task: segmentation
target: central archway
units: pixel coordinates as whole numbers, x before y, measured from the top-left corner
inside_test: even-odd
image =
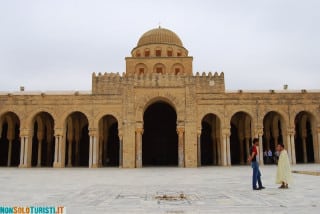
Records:
[[[177,133],[176,128],[177,115],[175,110],[168,104],[164,102],[156,102],[149,106],[146,110],[144,114],[144,132],[142,138],[142,162],[143,166],[178,166],[178,137]]]

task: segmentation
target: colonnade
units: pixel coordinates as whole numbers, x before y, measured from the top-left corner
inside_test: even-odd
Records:
[[[101,118],[97,128],[90,128],[88,119],[80,112],[73,113],[67,117],[65,127],[55,127],[54,118],[46,112],[41,112],[35,116],[30,125],[29,129],[24,128],[19,129],[21,123],[17,115],[12,112],[0,116],[0,140],[2,152],[5,156],[1,162],[1,166],[39,167],[43,166],[64,167],[84,166],[89,167],[99,167],[113,165],[122,167],[124,159],[123,153],[124,149],[123,139],[124,134],[122,130],[118,130],[118,120],[112,116]],[[284,143],[289,155],[292,164],[300,163],[319,162],[320,158],[319,144],[320,130],[311,114],[304,112],[297,113],[294,124],[288,124],[277,112],[270,112],[266,114],[261,125],[254,123],[251,116],[244,112],[234,114],[231,118],[229,127],[222,124],[220,118],[214,114],[204,116],[202,126],[207,126],[206,130],[202,128],[197,130],[196,138],[197,146],[196,154],[198,167],[204,165],[202,159],[205,154],[202,150],[209,147],[203,146],[206,141],[212,144],[210,148],[211,156],[209,165],[229,166],[239,164],[246,164],[246,160],[250,153],[251,140],[258,136],[260,143],[259,150],[261,163],[263,163],[263,151],[270,148],[274,151],[275,146],[280,142]],[[143,167],[142,156],[144,126],[138,122],[135,129],[134,148],[134,167],[138,168]],[[176,129],[178,140],[177,145],[178,149],[177,158],[179,167],[185,167],[185,134],[188,130],[181,124],[177,124]],[[107,147],[108,143],[112,143],[115,147]],[[16,159],[15,164],[11,163]]]

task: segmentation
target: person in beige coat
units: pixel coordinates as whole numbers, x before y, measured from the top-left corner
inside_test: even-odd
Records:
[[[285,149],[283,144],[281,143],[279,143],[276,148],[280,155],[279,156],[278,165],[277,169],[276,182],[277,184],[281,184],[280,189],[287,189],[290,183],[291,185],[292,183],[292,176],[290,163],[287,151]]]

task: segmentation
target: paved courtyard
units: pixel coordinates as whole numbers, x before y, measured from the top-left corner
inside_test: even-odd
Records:
[[[186,213],[306,213],[320,213],[320,176],[301,174],[293,174],[295,183],[289,190],[279,190],[274,182],[276,166],[265,166],[261,167],[264,185],[267,189],[259,191],[251,191],[251,168],[247,166],[235,166],[226,168],[222,167],[206,167],[189,169],[164,167],[160,168],[127,169],[109,168],[90,169],[86,168],[67,168],[63,169],[41,168],[24,169],[10,168],[0,168],[0,183],[1,187],[0,200],[0,206],[66,206],[68,214],[79,213]],[[295,170],[320,172],[320,164],[311,165],[297,165],[292,168]]]

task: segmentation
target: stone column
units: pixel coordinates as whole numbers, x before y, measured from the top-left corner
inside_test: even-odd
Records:
[[[88,164],[90,169],[92,167],[93,161],[92,162],[93,158],[93,139],[94,141],[93,136],[89,135],[89,162]]]
[[[141,168],[142,166],[142,140],[143,128],[136,128],[136,168]]]
[[[52,166],[57,167],[58,167],[59,164],[57,164],[61,161],[59,161],[60,157],[59,150],[60,152],[60,137],[61,136],[57,135],[55,137],[55,143],[54,141],[55,145],[54,158],[54,165]]]
[[[41,167],[41,162],[42,148],[42,140],[38,139],[38,154],[37,163],[37,167]]]
[[[100,167],[103,166],[103,161],[102,163],[103,157],[103,144],[104,142],[103,135],[100,135],[99,138],[99,153],[98,164]]]
[[[31,153],[31,149],[29,143],[29,130],[22,130],[20,135],[21,137],[21,145],[20,150],[21,148],[20,155],[20,162],[19,167],[22,168],[31,167],[31,157],[29,157]]]
[[[243,166],[244,162],[244,138],[245,137],[241,136],[239,138],[240,150],[239,148],[240,156],[240,164],[242,164]]]
[[[218,165],[222,165],[221,150],[221,137],[218,137],[217,140],[217,163]]]
[[[289,133],[288,131],[287,140],[287,149],[286,147],[288,154],[290,163],[292,163],[292,151],[291,142],[291,138]]]
[[[226,136],[226,140],[227,152],[227,165],[230,166],[231,166],[231,157],[230,142],[230,134],[229,132]]]
[[[79,149],[80,139],[76,139],[75,142],[75,166],[79,166],[79,162],[80,158],[79,153]]]
[[[102,157],[102,162],[103,164],[107,164],[107,160],[108,156],[107,158],[108,152],[107,148],[108,144],[108,138],[109,134],[108,131],[105,131],[104,136],[102,148],[103,148]]]
[[[90,128],[89,131],[89,156],[88,167],[91,168],[97,168],[98,166],[98,146],[99,146],[97,142],[97,132],[95,128]]]
[[[264,165],[263,158],[263,144],[262,146],[263,140],[262,138],[263,134],[261,133],[258,134],[259,140],[259,163],[260,165]]]
[[[21,136],[21,140],[20,153],[20,160],[19,167],[23,167],[24,165],[25,148],[25,137],[23,136]]]
[[[177,128],[178,138],[178,163],[179,167],[183,167],[185,166],[184,161],[184,129],[183,127],[179,127]]]
[[[198,130],[197,133],[197,154],[198,158],[197,159],[197,164],[199,168],[201,165],[201,130]]]
[[[291,157],[292,164],[296,164],[296,156],[295,147],[294,132],[292,132],[290,138],[291,144],[290,142],[291,147],[291,151],[292,159]]]
[[[71,167],[72,167],[72,140],[68,140],[68,165],[66,166]]]
[[[67,135],[68,145],[68,162],[67,166],[69,167],[72,167],[72,147],[74,136],[72,129],[69,126],[70,130],[69,128]]]
[[[123,164],[123,138],[122,134],[119,134],[119,168],[122,168]]]
[[[50,166],[52,162],[52,157],[51,153],[52,155],[51,150],[52,142],[50,138],[47,138],[47,152],[46,156],[47,154],[46,162],[46,166]]]
[[[24,161],[24,166],[27,167],[31,167],[31,162],[29,165],[28,161],[29,163],[28,159],[32,160],[31,159],[31,158],[32,157],[28,158],[29,154],[29,147],[31,147],[29,140],[29,136],[26,136],[25,139],[24,150],[25,148],[24,155],[24,159],[23,163]]]
[[[250,137],[246,137],[245,139],[246,151],[246,155],[247,159],[251,154],[250,153]]]
[[[221,152],[222,158],[222,166],[227,166],[227,138],[226,140],[227,136],[224,134],[223,133],[222,140]]]
[[[93,139],[92,154],[92,165],[91,167],[93,168],[97,168],[98,166],[98,147],[97,138],[94,134]]]
[[[308,161],[307,153],[306,144],[306,137],[303,136],[302,139],[303,153],[303,159],[304,163],[307,163]]]
[[[66,133],[64,129],[60,128],[55,128],[54,131],[54,141],[52,142],[54,145],[54,160],[53,167],[58,168],[60,168],[65,167],[66,151],[66,139],[65,135]]]
[[[215,137],[212,138],[213,148],[213,152],[212,150],[213,154],[213,165],[216,165],[217,163],[217,138]]]
[[[9,140],[8,144],[9,142],[8,153],[7,166],[10,167],[11,166],[11,162],[12,150],[12,141],[14,140],[11,139],[7,139]]]

